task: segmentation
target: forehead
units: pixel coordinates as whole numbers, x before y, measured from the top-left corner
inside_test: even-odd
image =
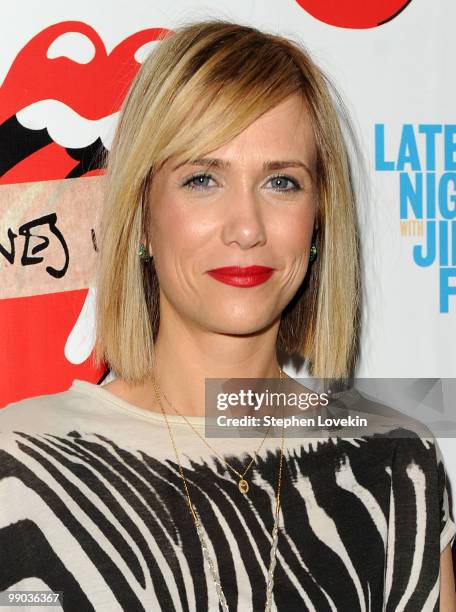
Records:
[[[192,160],[199,160],[203,158],[216,158],[227,161],[227,167],[263,163],[272,160],[287,160],[294,159],[301,160],[308,168],[315,169],[317,153],[312,120],[303,96],[298,94],[293,94],[277,105],[265,112],[243,130],[221,146],[215,148],[205,147],[203,151],[195,146],[196,155],[188,156],[183,152],[171,156],[161,167],[166,174],[184,166]]]
[[[295,94],[271,109],[267,111],[231,140],[217,150],[219,155],[228,154],[235,151],[238,155],[242,150],[247,154],[251,153],[276,158],[284,155],[305,156],[309,162],[315,161],[316,151],[316,145],[311,117],[302,96]]]

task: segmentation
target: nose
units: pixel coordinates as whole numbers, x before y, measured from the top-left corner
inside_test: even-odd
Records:
[[[266,231],[264,213],[262,206],[261,198],[255,194],[254,189],[245,187],[230,191],[232,192],[226,196],[228,200],[225,207],[226,215],[223,222],[222,237],[223,242],[228,246],[236,244],[242,249],[248,249],[254,246],[260,246],[266,243]]]

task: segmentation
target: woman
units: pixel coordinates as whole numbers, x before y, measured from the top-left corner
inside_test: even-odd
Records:
[[[76,379],[69,390],[12,404],[2,411],[1,589],[45,589],[63,592],[63,609],[106,610],[315,610],[319,611],[456,610],[450,546],[454,533],[442,459],[435,442],[415,436],[324,437],[240,439],[235,436],[214,441],[204,437],[205,379],[283,378],[277,352],[302,355],[312,375],[326,379],[348,376],[354,368],[359,327],[359,280],[356,214],[347,154],[336,103],[328,82],[304,50],[286,39],[228,22],[210,21],[187,26],[164,38],[142,66],[124,102],[108,162],[97,283],[97,360],[105,359],[117,377],[102,387]]]

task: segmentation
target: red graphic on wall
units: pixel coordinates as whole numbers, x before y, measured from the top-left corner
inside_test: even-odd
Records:
[[[135,58],[135,53],[144,45],[157,40],[167,30],[162,28],[145,29],[126,38],[108,53],[101,38],[91,26],[79,21],[68,21],[52,25],[38,33],[17,54],[0,88],[0,185],[77,178],[81,180],[104,172],[100,165],[105,149],[102,137],[87,137],[87,142],[81,142],[81,132],[77,126],[106,119],[118,111],[133,78],[141,65]],[[97,382],[105,369],[95,370],[89,357],[83,363],[69,362],[65,355],[65,347],[87,297],[88,289],[75,288],[63,292],[56,277],[55,292],[25,297],[3,296],[0,289],[0,407],[23,398],[67,389],[75,377]],[[93,51],[90,61],[77,59],[78,53],[56,55],[50,52],[51,46],[62,36],[69,33],[82,35]],[[3,274],[14,274],[14,266],[22,265],[20,256],[12,254],[10,245],[12,230],[0,236],[0,259]],[[29,265],[28,271],[32,276],[34,265]],[[74,36],[74,45],[81,44]],[[61,115],[52,112],[56,108]]]
[[[330,25],[344,28],[363,29],[376,27],[392,20],[400,14],[412,0],[372,0],[368,2],[364,0],[342,0],[323,2],[320,0],[296,0],[299,5],[314,17],[319,20]]]
[[[79,290],[33,296],[25,298],[7,299],[0,301],[0,347],[0,407],[23,398],[61,391],[69,387],[74,377],[94,382],[100,373],[93,368],[90,359],[79,365],[70,364],[64,354],[65,345],[83,306],[88,290]]]
[[[47,129],[27,129],[17,120],[16,113],[37,102],[45,100],[56,100],[68,106],[74,114],[89,120],[97,120],[117,112],[128,88],[140,65],[134,58],[135,52],[146,43],[157,40],[161,33],[168,31],[162,28],[147,29],[136,33],[122,41],[108,54],[102,40],[94,29],[83,22],[69,21],[50,26],[32,38],[16,56],[0,89],[0,184],[36,180],[46,180],[76,177],[98,172],[97,155],[104,147],[99,139],[80,148],[62,147],[54,142]],[[54,41],[67,33],[77,33],[86,37],[94,47],[93,59],[86,63],[79,63],[65,56],[49,58],[48,51]]]

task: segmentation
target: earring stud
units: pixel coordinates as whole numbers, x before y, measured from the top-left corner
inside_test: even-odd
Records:
[[[312,262],[316,259],[317,253],[317,248],[315,243],[312,243],[310,251],[309,261]]]
[[[138,253],[140,261],[146,263],[150,261],[150,257],[146,250],[145,244],[141,243],[139,244]]]

